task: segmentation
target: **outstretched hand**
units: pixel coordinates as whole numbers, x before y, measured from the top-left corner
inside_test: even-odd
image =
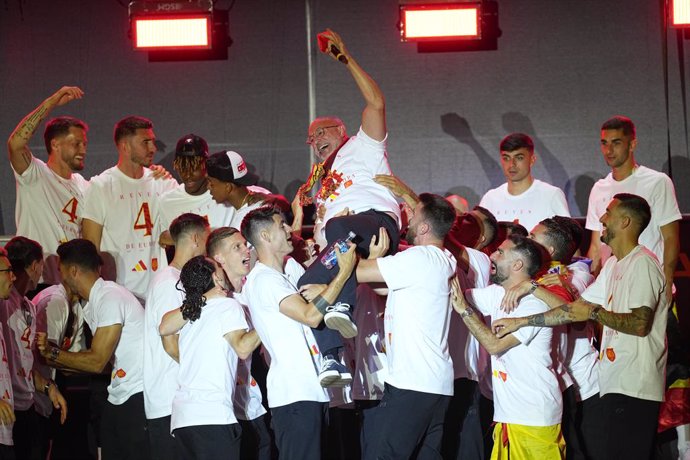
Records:
[[[526,280],[506,290],[503,299],[501,303],[501,309],[507,313],[511,313],[517,306],[521,298],[528,294],[532,287],[531,280]]]
[[[76,99],[81,99],[85,93],[81,89],[75,86],[64,86],[54,93],[50,98],[53,103],[57,106],[62,106]]]
[[[498,338],[502,338],[518,330],[521,326],[520,318],[509,318],[505,317],[497,320],[492,323],[492,331]]]
[[[350,242],[348,244],[348,249],[345,253],[341,252],[339,246],[335,244],[335,252],[337,260],[337,264],[339,268],[339,272],[346,273],[351,273],[354,268],[357,261],[357,256],[355,251],[356,245]]]
[[[384,256],[388,251],[390,247],[390,239],[388,234],[384,227],[380,227],[378,235],[378,242],[376,234],[372,236],[369,247],[369,257],[366,259],[375,259]]]
[[[324,53],[329,55],[333,60],[339,61],[340,56],[335,54],[330,45],[334,45],[346,59],[350,56],[341,37],[335,32],[330,29],[325,29],[327,30],[319,34],[320,39],[329,41],[325,50],[322,50]]]
[[[403,182],[397,177],[393,175],[379,174],[374,176],[374,181],[390,190],[393,194],[399,197],[403,197],[404,195],[408,195],[413,193],[411,189]]]

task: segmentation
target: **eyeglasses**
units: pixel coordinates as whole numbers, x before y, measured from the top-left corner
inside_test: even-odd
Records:
[[[312,134],[307,137],[306,143],[308,144],[312,144],[315,140],[316,139],[322,137],[325,133],[326,129],[332,128],[334,127],[338,127],[341,125],[329,125],[331,126],[326,126],[317,128]]]

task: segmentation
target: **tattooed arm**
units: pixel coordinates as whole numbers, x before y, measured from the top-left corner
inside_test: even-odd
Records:
[[[10,161],[13,168],[18,174],[22,174],[30,165],[32,160],[32,154],[28,146],[30,140],[38,127],[42,122],[55,107],[61,106],[69,102],[74,99],[80,99],[83,95],[83,91],[77,87],[63,87],[44,101],[34,110],[25,117],[17,126],[8,139],[8,152]]]

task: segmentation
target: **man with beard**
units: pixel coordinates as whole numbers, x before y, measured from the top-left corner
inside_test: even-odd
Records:
[[[602,241],[610,247],[614,256],[609,258],[598,277],[575,302],[564,304],[561,299],[542,288],[533,289],[523,282],[503,302],[512,305],[520,296],[529,291],[550,305],[552,310],[523,318],[505,318],[493,323],[493,329],[500,337],[526,326],[536,327],[553,326],[591,320],[603,325],[599,373],[599,378],[603,423],[607,428],[604,438],[605,447],[589,453],[595,458],[649,459],[651,455],[657,427],[660,403],[664,397],[665,384],[664,380],[667,351],[665,333],[668,305],[665,289],[664,275],[658,261],[650,251],[638,242],[638,238],[650,222],[651,212],[648,203],[641,197],[630,194],[616,194],[600,220],[602,227]]]
[[[491,280],[494,284],[484,288],[467,290],[463,296],[457,279],[453,283],[453,305],[471,332],[491,355],[495,429],[492,459],[524,458],[565,458],[565,445],[561,432],[562,396],[552,357],[552,329],[534,326],[497,338],[476,313],[474,308],[496,320],[500,318],[548,311],[548,305],[531,295],[537,285],[532,280],[542,267],[543,248],[537,243],[521,236],[510,235],[491,256]],[[501,302],[507,290],[521,283],[530,286],[529,294],[521,299],[516,309],[507,314],[501,307]]]
[[[420,458],[436,458],[440,453],[445,414],[453,394],[454,375],[452,362],[448,349],[448,335],[450,316],[450,297],[449,280],[454,276],[457,266],[455,257],[443,246],[445,238],[454,222],[456,215],[453,206],[441,196],[422,193],[410,219],[406,238],[413,246],[395,255],[359,261],[356,278],[361,282],[384,282],[389,290],[384,319],[385,341],[388,366],[383,397],[374,414],[375,429],[371,436],[375,441],[371,449],[372,458],[409,458],[418,451]],[[379,239],[387,242],[386,234],[382,230]]]
[[[15,176],[17,187],[15,216],[17,233],[41,244],[44,254],[43,283],[48,284],[60,284],[56,252],[57,247],[62,242],[80,237],[83,200],[84,194],[89,184],[78,172],[83,170],[86,153],[88,126],[81,120],[65,116],[52,119],[46,124],[44,138],[48,159],[47,163],[33,156],[29,148],[29,142],[40,124],[54,108],[67,104],[73,100],[82,98],[84,93],[80,88],[64,86],[43,102],[19,123],[8,139],[9,160]]]
[[[3,334],[0,334],[0,392],[2,396],[0,398],[0,460],[15,460],[12,432],[13,430],[13,425],[16,420],[13,405],[13,393],[11,373],[9,367],[9,360]],[[5,308],[4,302],[7,300],[12,290],[14,281],[16,280],[10,261],[4,248],[0,248],[0,308]]]
[[[119,156],[117,165],[92,178],[91,185],[85,194],[82,224],[83,237],[91,241],[104,255],[104,276],[108,279],[112,278],[114,269],[117,283],[131,291],[143,304],[149,283],[155,271],[167,265],[166,259],[158,245],[160,196],[178,185],[175,180],[156,180],[150,167],[157,149],[155,143],[156,139],[151,121],[143,117],[129,116],[119,121],[115,126],[114,139]]]

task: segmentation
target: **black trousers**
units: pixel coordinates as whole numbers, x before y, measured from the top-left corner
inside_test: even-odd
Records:
[[[484,446],[482,436],[482,430],[479,412],[479,402],[480,394],[478,383],[466,378],[459,378],[454,381],[454,394],[449,404],[444,423],[442,453],[444,459],[482,460],[484,456]]]
[[[603,421],[606,427],[605,438],[605,449],[601,452],[592,452],[593,458],[609,459],[648,460],[652,458],[654,443],[658,421],[660,402],[645,400],[619,394],[607,394],[601,397],[601,404],[603,415]]]
[[[36,412],[33,406],[26,410],[15,410],[15,414],[16,420],[12,429],[15,456],[19,460],[41,460],[46,458],[49,445],[49,419],[43,417]]]
[[[266,421],[266,417],[262,415],[256,419],[247,421],[243,420],[238,420],[242,430],[241,445],[240,451],[242,460],[271,460],[272,442],[271,436]]]
[[[347,236],[351,230],[362,239],[357,243],[357,252],[366,257],[369,253],[369,246],[372,236],[377,235],[380,227],[385,228],[390,238],[390,248],[387,254],[395,254],[400,239],[398,225],[393,218],[382,212],[371,210],[357,214],[333,218],[328,221],[325,228],[326,238],[329,244],[321,253],[324,253],[332,248],[334,242]],[[307,269],[298,282],[298,287],[308,284],[329,284],[335,277],[340,269],[336,266],[328,270],[318,259]],[[339,333],[326,327],[323,323],[317,328],[313,328],[313,332],[318,345],[322,352],[343,346],[342,338]],[[355,306],[357,282],[354,271],[345,284],[336,301],[349,304],[352,310]]]
[[[171,415],[153,419],[147,419],[148,432],[151,457],[152,460],[177,460],[178,458],[175,438],[170,434],[171,422]]]
[[[377,439],[376,446],[370,450],[371,455],[367,455],[367,459],[405,459],[413,457],[419,459],[442,459],[441,450],[444,420],[451,396],[440,395],[396,388],[389,384],[385,384],[384,394],[380,404],[376,409],[375,421],[376,427],[372,439]]]
[[[174,435],[178,451],[179,458],[185,460],[240,460],[240,446],[242,430],[238,423],[228,425],[203,425],[183,427],[174,430]]]
[[[325,446],[324,439],[326,432],[328,403],[323,403],[311,401],[301,401],[271,409],[272,425],[280,460],[317,460],[330,457],[322,454],[322,450]]]
[[[101,443],[103,460],[121,460],[150,459],[150,453],[149,440],[144,409],[143,393],[136,393],[123,403],[119,405],[115,405],[107,401],[103,407],[101,422]]]

